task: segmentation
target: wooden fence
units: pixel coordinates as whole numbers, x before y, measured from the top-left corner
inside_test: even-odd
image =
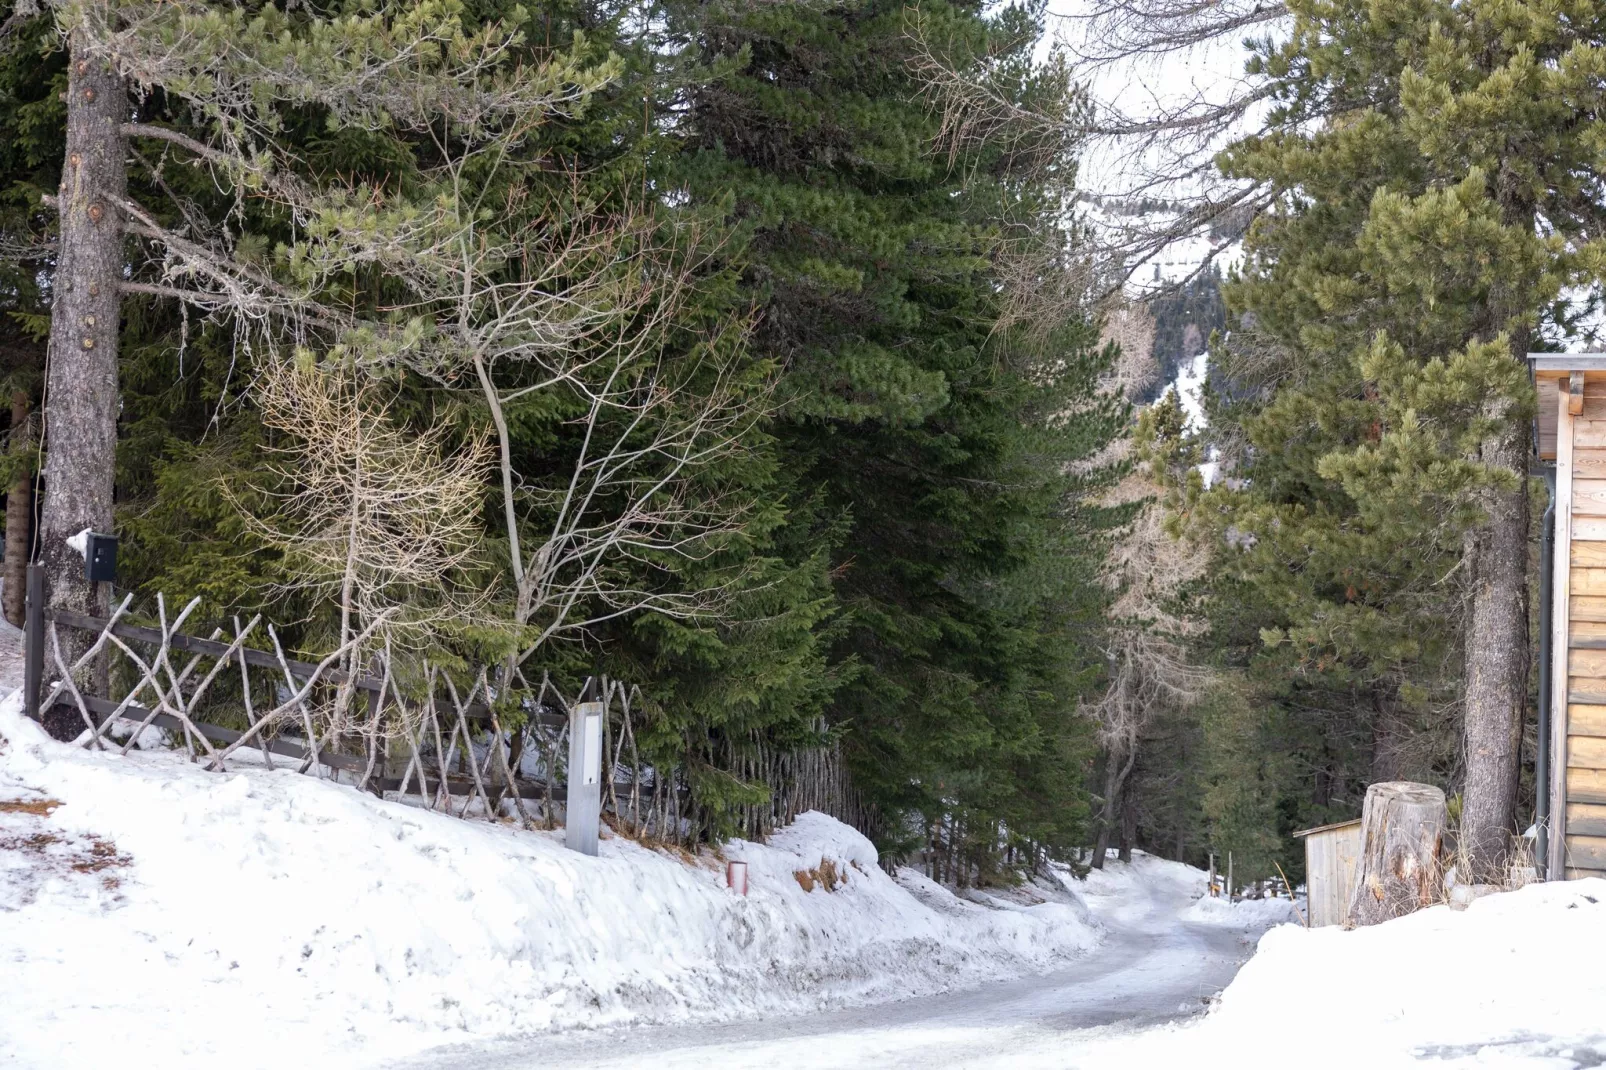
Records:
[[[316,662],[289,657],[277,631],[258,616],[213,628],[205,638],[182,631],[200,603],[196,598],[173,616],[159,594],[153,625],[132,622],[128,595],[106,619],[44,607],[38,567],[30,567],[25,638],[25,699],[30,716],[82,721],[81,745],[127,752],[154,726],[208,769],[225,771],[231,763],[279,764],[460,816],[515,816],[526,825],[556,826],[562,806],[571,722],[580,694],[603,705],[601,813],[621,832],[671,843],[684,843],[700,833],[690,779],[684,769],[656,767],[642,759],[635,736],[649,710],[638,688],[602,676],[585,682],[571,698],[546,673],[533,680],[515,669],[502,694],[490,667],[463,670],[422,662],[406,666],[375,653],[365,673],[344,672],[339,651]],[[786,750],[768,748],[756,739],[723,748],[728,773],[770,787],[768,803],[745,808],[739,818],[743,834],[760,838],[805,809],[821,809],[864,829],[870,818],[849,783],[836,745]],[[70,632],[80,633],[89,644],[64,640]]]

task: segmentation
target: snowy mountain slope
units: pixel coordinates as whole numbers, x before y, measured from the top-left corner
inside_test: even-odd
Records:
[[[977,905],[910,878],[919,898],[879,869],[871,843],[823,814],[806,814],[766,845],[732,842],[725,854],[749,862],[752,893],[746,900],[726,890],[717,859],[686,860],[613,837],[595,860],[565,851],[554,835],[459,821],[284,771],[205,772],[178,754],[101,755],[55,744],[21,716],[15,695],[0,710],[0,969],[6,977],[6,1013],[0,1017],[0,1064],[28,1069],[99,1065],[233,1068],[372,1064],[437,1043],[577,1026],[721,1018],[887,999],[1052,968],[1093,946],[1098,930],[1068,892],[1043,890],[1034,905]],[[834,891],[805,891],[795,874],[822,871],[827,862],[842,879]]]

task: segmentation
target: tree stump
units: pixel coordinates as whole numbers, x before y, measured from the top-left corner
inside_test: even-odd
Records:
[[[1407,914],[1439,900],[1441,888],[1440,850],[1447,820],[1446,799],[1440,788],[1409,782],[1383,782],[1369,786],[1363,806],[1362,828],[1363,838],[1356,883],[1347,919],[1350,926],[1370,925]]]

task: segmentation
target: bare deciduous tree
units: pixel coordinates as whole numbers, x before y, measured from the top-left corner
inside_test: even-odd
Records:
[[[428,650],[479,620],[485,596],[466,587],[461,573],[480,547],[483,529],[479,513],[492,452],[485,436],[454,446],[442,425],[419,430],[395,425],[378,382],[336,367],[315,365],[306,353],[299,362],[268,361],[253,390],[265,426],[275,433],[263,473],[267,481],[253,486],[253,498],[267,508],[250,508],[235,495],[236,505],[258,537],[284,555],[289,576],[283,587],[327,601],[339,610],[332,644],[341,654],[335,669],[347,675],[331,701],[321,706],[325,733],[334,737],[349,729],[355,690],[349,682],[363,672],[371,655],[383,649],[388,673],[399,653]]]
[[[1059,38],[1076,61],[1076,72],[1094,86],[1118,91],[1092,92],[1081,133],[1087,140],[1100,194],[1129,202],[1158,197],[1173,209],[1101,219],[1095,229],[1105,257],[1105,275],[1118,285],[1180,242],[1196,243],[1203,248],[1195,276],[1236,241],[1254,216],[1272,203],[1275,192],[1257,183],[1224,178],[1216,155],[1236,137],[1255,133],[1269,106],[1287,84],[1287,77],[1272,77],[1242,49],[1245,41],[1274,33],[1289,17],[1284,3],[1255,0],[1093,0],[1082,11],[1062,17]],[[1202,79],[1188,76],[1194,67],[1217,68]]]
[[[350,127],[426,130],[444,115],[470,130],[504,126],[511,115],[530,125],[574,106],[614,75],[618,63],[585,64],[580,50],[551,50],[545,63],[530,64],[517,28],[490,21],[472,32],[448,5],[388,6],[334,18],[274,7],[220,7],[191,0],[59,0],[52,8],[68,46],[67,139],[62,185],[53,199],[61,224],[51,286],[53,306],[45,391],[46,489],[38,540],[50,605],[94,613],[107,609],[67,541],[83,529],[110,530],[113,520],[120,300],[125,293],[174,299],[232,323],[241,334],[254,325],[273,344],[358,333],[390,334],[389,325],[362,323],[347,305],[315,290],[290,264],[266,264],[246,251],[240,211],[218,220],[175,194],[161,176],[170,154],[209,170],[237,203],[267,197],[290,207],[299,227],[337,211],[350,199],[300,178],[280,128],[284,110],[313,108]],[[170,195],[180,225],[164,225],[162,213],[130,197],[127,178],[130,162]],[[143,120],[143,102],[159,90],[169,107],[187,108],[204,141]]]
[[[79,77],[100,79],[69,98],[70,126],[94,137],[92,160],[109,162],[74,186],[79,147],[69,149],[69,183],[62,190],[62,255],[54,346],[98,323],[81,354],[52,354],[50,404],[77,406],[51,418],[52,487],[79,486],[75,472],[105,475],[88,513],[61,494],[47,532],[52,547],[80,527],[110,525],[117,299],[121,292],[174,300],[226,324],[268,367],[261,399],[270,417],[311,437],[283,400],[316,384],[273,367],[298,345],[358,369],[407,368],[480,403],[493,428],[510,597],[504,618],[525,658],[554,636],[636,609],[698,613],[719,602],[719,590],[693,591],[666,579],[671,559],[697,558],[741,527],[749,502],[707,476],[716,459],[744,448],[744,435],[761,414],[767,388],[747,374],[738,321],[686,338],[677,322],[716,244],[691,223],[667,222],[658,204],[598,209],[572,188],[565,197],[519,154],[543,125],[578,108],[621,69],[618,60],[586,61],[586,48],[543,49],[533,64],[517,28],[490,21],[470,31],[450,8],[393,5],[337,20],[289,11],[108,0],[64,1],[57,9]],[[342,126],[390,132],[422,146],[415,196],[339,178],[313,179],[282,135],[285,112],[312,107]],[[514,459],[508,411],[536,394],[574,410],[578,445],[569,471],[520,471]],[[281,255],[262,256],[236,210],[219,219],[170,191],[165,168],[202,167],[239,207],[254,198],[286,212],[295,232]],[[352,304],[346,281],[360,270],[378,271],[400,297],[377,309]],[[143,121],[138,103],[154,90],[191,113],[194,134]],[[130,198],[120,169],[128,158],[173,199],[165,213]],[[347,399],[314,393],[332,427],[374,416],[361,387]],[[339,586],[343,617],[377,613],[391,586]],[[328,576],[334,547],[300,537],[300,559],[313,575]],[[376,430],[352,448],[394,450]],[[136,241],[132,276],[124,278],[125,237]],[[356,575],[400,564],[361,560]],[[56,570],[64,593],[71,585],[70,562]],[[346,476],[317,469],[313,483]],[[314,498],[283,503],[294,514]]]
[[[1133,401],[1143,397],[1160,378],[1160,365],[1153,352],[1156,332],[1155,318],[1144,302],[1118,298],[1106,304],[1100,341],[1117,344],[1121,353],[1108,375],[1105,388]]]
[[[325,596],[339,611],[337,642],[341,645],[387,610],[392,613],[377,639],[405,646],[421,645],[413,634],[454,627],[471,618],[480,597],[465,597],[454,581],[478,548],[483,530],[478,512],[493,454],[485,435],[454,446],[444,426],[404,427],[394,423],[379,384],[359,374],[311,362],[310,355],[297,362],[268,361],[253,390],[265,426],[277,434],[263,472],[271,482],[253,488],[272,507],[264,513],[241,508],[255,531],[292,561],[293,586]]]
[[[1136,469],[1104,496],[1103,505],[1135,507],[1134,519],[1118,537],[1105,563],[1105,580],[1115,596],[1107,610],[1106,661],[1107,685],[1095,699],[1082,705],[1082,713],[1094,721],[1104,754],[1102,809],[1092,865],[1102,867],[1145,731],[1164,710],[1187,709],[1199,700],[1212,683],[1212,674],[1193,660],[1189,642],[1203,633],[1204,623],[1178,614],[1175,601],[1182,586],[1202,575],[1209,558],[1203,548],[1167,530],[1164,489],[1147,468],[1159,461],[1143,456]],[[1131,845],[1123,836],[1123,855]],[[1112,390],[1120,377],[1112,376]]]
[[[503,668],[508,673],[550,640],[641,609],[681,616],[712,611],[721,601],[722,587],[692,590],[668,581],[669,561],[698,559],[743,528],[751,500],[704,478],[710,467],[749,448],[748,434],[763,415],[769,387],[751,379],[744,346],[748,323],[736,319],[689,337],[679,323],[719,245],[695,220],[670,218],[650,205],[626,205],[559,218],[527,210],[538,191],[509,156],[533,128],[512,120],[499,130],[473,124],[433,134],[436,162],[422,173],[434,196],[425,204],[391,204],[368,190],[349,189],[343,202],[309,218],[302,271],[313,286],[323,286],[357,264],[377,266],[406,292],[386,307],[394,327],[346,334],[341,353],[360,363],[405,366],[477,401],[494,427],[501,524],[510,602],[505,611],[519,650]],[[576,449],[568,469],[539,476],[518,465],[509,412],[542,393],[573,409]]]

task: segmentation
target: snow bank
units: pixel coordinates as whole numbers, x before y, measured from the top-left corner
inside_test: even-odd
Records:
[[[1155,903],[1161,900],[1185,902],[1205,894],[1208,878],[1205,872],[1183,863],[1159,858],[1140,851],[1133,851],[1131,863],[1121,863],[1112,852],[1101,869],[1090,869],[1082,880],[1075,880],[1062,872],[1062,880],[1080,892],[1097,917],[1117,925],[1138,924],[1154,913]],[[1168,923],[1174,922],[1174,918],[1167,916]]]
[[[1203,897],[1194,902],[1181,916],[1185,921],[1249,932],[1266,930],[1278,925],[1298,922],[1299,916],[1294,901],[1279,898],[1241,899],[1230,903],[1224,898]]]
[[[1209,877],[1205,871],[1180,862],[1163,859],[1135,850],[1130,863],[1121,863],[1112,853],[1102,869],[1090,869],[1082,880],[1071,877],[1068,870],[1060,871],[1067,886],[1079,891],[1097,917],[1119,924],[1130,924],[1151,912],[1157,900],[1193,902],[1167,920],[1257,934],[1277,925],[1296,920],[1295,904],[1286,899],[1240,900],[1230,904],[1224,899],[1206,897]]]
[[[1076,1062],[1081,1068],[1179,1065],[1238,1068],[1248,1053],[1263,1053],[1308,1068],[1459,1067],[1568,1067],[1601,1065],[1606,1044],[1606,879],[1542,884],[1478,900],[1462,913],[1439,906],[1378,926],[1348,932],[1336,927],[1308,930],[1289,925],[1271,930],[1209,1015],[1203,1021],[1105,1044]]]
[[[710,858],[690,861],[610,838],[595,859],[567,852],[554,835],[456,820],[281,770],[209,774],[171,752],[120,757],[56,745],[22,717],[15,695],[0,710],[0,954],[7,1010],[0,1018],[0,1064],[22,1068],[103,1065],[272,1067],[371,1064],[436,1043],[576,1026],[728,1017],[893,998],[1057,966],[1094,943],[1097,931],[1070,896],[1029,906],[977,906],[904,874],[897,883],[877,867],[874,847],[856,832],[818,813],[805,814],[766,845],[732,842],[725,854],[749,863],[751,895],[743,900],[725,889],[721,864]]]

